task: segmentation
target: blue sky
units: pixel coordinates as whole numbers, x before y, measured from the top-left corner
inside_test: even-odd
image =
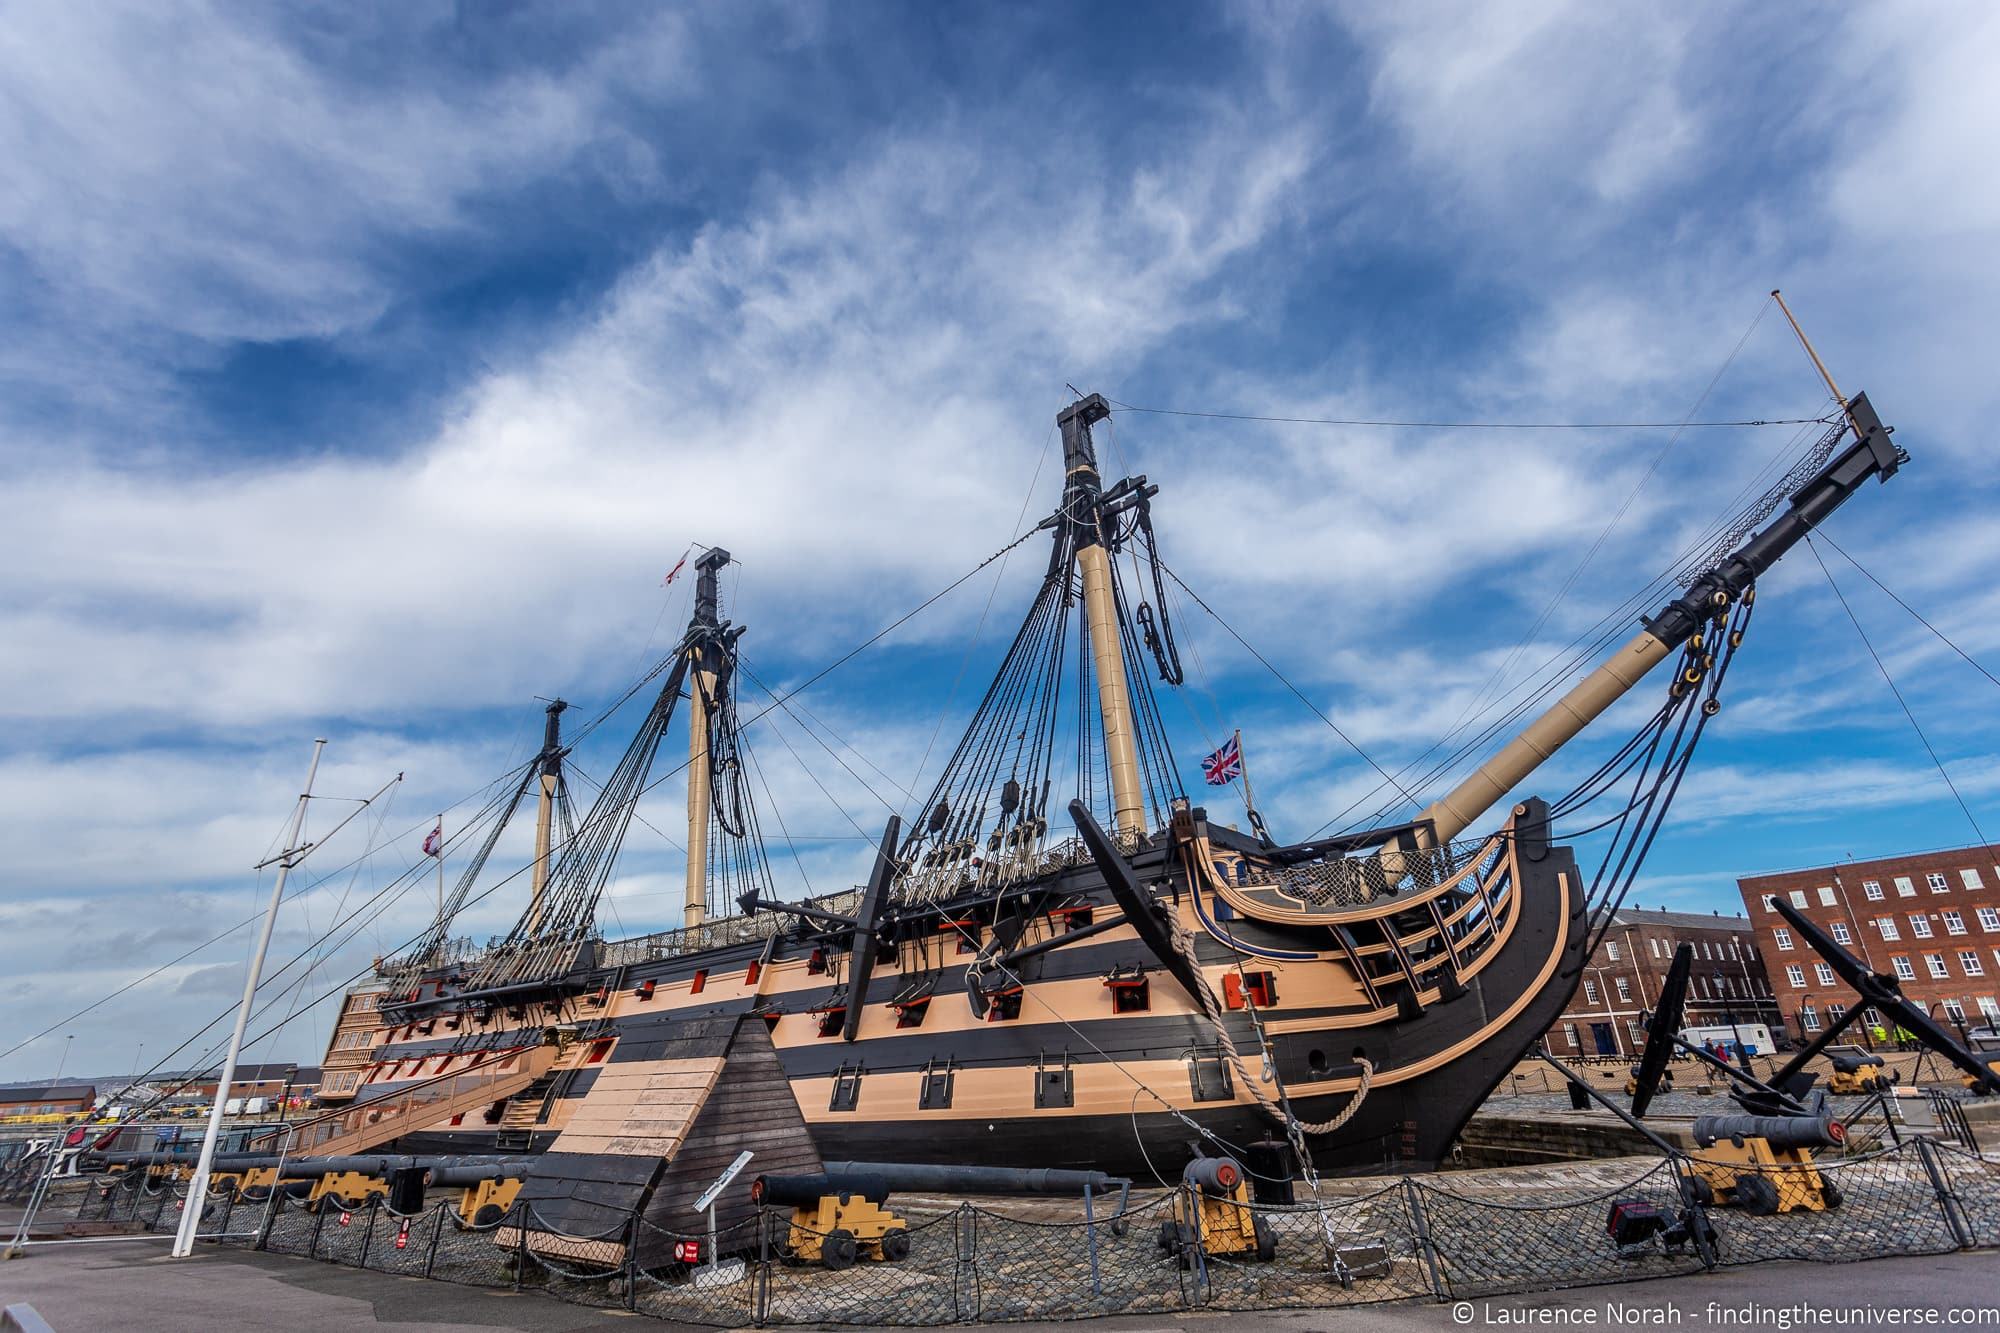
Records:
[[[685,617],[685,585],[659,582],[691,540],[732,549],[727,606],[763,679],[796,682],[970,567],[1053,504],[1049,426],[1071,383],[1126,403],[1280,417],[1607,421],[1814,417],[1826,396],[1764,293],[1783,286],[1846,390],[1866,389],[1915,459],[1836,518],[1832,536],[1990,668],[2000,657],[1990,418],[2000,190],[1990,172],[2000,20],[1984,5],[1637,8],[1517,6],[535,6],[45,6],[16,13],[0,46],[0,301],[0,498],[14,558],[0,567],[0,798],[12,815],[0,928],[11,1045],[255,911],[258,877],[316,734],[331,740],[319,790],[343,798],[407,779],[318,856],[279,932],[287,956],[414,860],[415,828],[523,756],[539,730],[538,693],[601,708]],[[1114,460],[1153,476],[1165,558],[1378,761],[1399,768],[1452,726],[1513,649],[1510,686],[1648,579],[1792,440],[1777,430],[1503,432],[1342,428],[1119,413]],[[1732,906],[1735,874],[1974,839],[1806,552],[1767,579],[1754,630],[1637,900],[1691,909]],[[962,665],[979,678],[1040,554],[983,578],[805,696],[814,714],[884,774],[872,793],[803,738],[753,737],[815,889],[840,885],[886,806],[907,800]],[[1190,702],[1210,726],[1243,727],[1274,831],[1299,837],[1368,792],[1371,770],[1212,625],[1189,621],[1208,679]],[[1982,826],[1999,833],[1996,690],[1836,559],[1835,571]],[[147,1064],[235,995],[248,937],[238,933],[0,1063],[0,1077],[51,1073],[67,1031],[73,1072]],[[610,902],[613,932],[671,924],[680,869],[671,781],[649,801]],[[412,892],[319,962],[308,997],[423,928],[426,894]],[[1535,785],[1561,792],[1650,707],[1649,692]],[[256,1054],[315,1056],[327,1029],[320,1009]],[[1204,739],[1184,706],[1164,701],[1189,778]],[[484,934],[519,910],[501,891],[467,925]],[[601,775],[620,739],[608,725],[578,757]]]

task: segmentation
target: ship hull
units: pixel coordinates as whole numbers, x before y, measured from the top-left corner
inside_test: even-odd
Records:
[[[1021,912],[978,920],[945,918],[884,947],[857,1000],[836,932],[798,932],[588,970],[550,981],[547,996],[494,1006],[447,995],[388,1008],[373,1078],[349,1118],[398,1129],[397,1100],[453,1061],[486,1060],[567,1032],[568,1050],[532,1091],[543,1103],[533,1125],[514,1127],[505,1098],[449,1124],[410,1114],[393,1138],[376,1133],[369,1149],[437,1153],[546,1150],[589,1101],[604,1059],[624,1030],[660,1016],[761,1014],[815,1144],[825,1159],[1083,1167],[1144,1179],[1173,1177],[1199,1141],[1214,1151],[1283,1135],[1283,1126],[1230,1066],[1216,1025],[1128,924],[1097,868],[1084,861],[1014,893]],[[1504,833],[1487,844],[1498,851],[1428,897],[1394,898],[1373,918],[1386,945],[1357,945],[1353,912],[1318,921],[1258,921],[1232,909],[1201,861],[1158,847],[1133,862],[1187,926],[1205,985],[1231,998],[1220,1024],[1267,1098],[1284,1094],[1303,1123],[1341,1122],[1307,1138],[1316,1167],[1334,1174],[1435,1169],[1474,1110],[1559,1015],[1575,986],[1585,943],[1581,882],[1569,850]],[[1005,972],[1021,984],[1010,1009],[981,966],[999,948],[1053,940],[1058,945]],[[1112,999],[1135,976],[1147,988],[1138,1007]],[[1425,919],[1456,940],[1423,944]],[[1059,939],[1096,915],[1107,928]],[[1269,986],[1258,1005],[1242,1003],[1243,987]],[[857,1001],[863,1012],[849,1041],[846,1009]],[[1410,983],[1398,989],[1384,948]],[[1201,857],[1222,854],[1203,837]]]

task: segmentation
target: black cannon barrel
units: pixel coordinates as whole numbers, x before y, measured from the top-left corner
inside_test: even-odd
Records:
[[[171,1165],[195,1165],[196,1155],[191,1153],[148,1152],[86,1154],[86,1160],[107,1165],[117,1165],[129,1167]],[[230,1154],[216,1154],[211,1163],[212,1171],[236,1171],[277,1165],[279,1158],[274,1154],[252,1153],[234,1153]]]
[[[1758,1116],[1742,1114],[1700,1116],[1694,1120],[1693,1131],[1698,1146],[1708,1147],[1720,1140],[1748,1137],[1763,1137],[1775,1148],[1785,1149],[1837,1147],[1845,1140],[1845,1127],[1831,1115],[1807,1116]]]
[[[846,1161],[825,1163],[826,1176],[837,1179],[858,1176],[884,1179],[891,1190],[984,1194],[997,1193],[1079,1193],[1087,1187],[1096,1192],[1127,1188],[1130,1180],[1095,1171],[1049,1168],[1018,1168]]]
[[[427,1184],[433,1187],[464,1187],[523,1174],[527,1167],[524,1163],[517,1160],[510,1162],[499,1161],[482,1163],[476,1162],[438,1163],[428,1167]]]
[[[381,1156],[335,1156],[315,1158],[295,1158],[286,1161],[280,1169],[280,1177],[286,1179],[303,1179],[338,1172],[349,1172],[386,1178],[391,1171],[420,1164],[418,1160],[406,1155],[385,1155]]]
[[[777,1175],[759,1176],[751,1184],[751,1199],[758,1204],[768,1206],[806,1207],[829,1195],[858,1195],[880,1205],[890,1194],[890,1184],[883,1178],[859,1173],[812,1175]]]
[[[1836,1072],[1851,1074],[1859,1072],[1863,1067],[1881,1066],[1884,1062],[1880,1056],[1869,1052],[1843,1052],[1829,1051],[1827,1054]]]

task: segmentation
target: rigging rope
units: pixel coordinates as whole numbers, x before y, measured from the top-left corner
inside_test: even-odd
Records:
[[[1533,430],[1691,429],[1696,428],[1746,428],[1795,425],[1830,422],[1833,417],[1701,421],[1561,422],[1442,421],[1379,419],[1341,419],[1224,412],[1139,406],[1108,399],[1113,407],[1128,412],[1284,424],[1302,424],[1358,427],[1442,429]]]
[[[1987,840],[1969,806],[1953,781],[1883,660],[1875,648],[1817,549],[1813,537],[1809,532],[1806,541],[1835,595],[1919,739],[1982,846]]]

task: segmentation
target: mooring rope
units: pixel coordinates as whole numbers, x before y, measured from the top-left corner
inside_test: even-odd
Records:
[[[1331,1119],[1318,1122],[1302,1121],[1270,1097],[1261,1086],[1262,1079],[1251,1075],[1227,1029],[1213,991],[1202,978],[1192,935],[1177,914],[1169,914],[1168,923],[1176,950],[1188,965],[1195,978],[1195,997],[1219,1039],[1219,1044],[1238,1080],[1248,1088],[1261,1108],[1280,1125],[1311,1135],[1331,1134],[1345,1125],[1365,1101],[1372,1085],[1374,1066],[1364,1055],[1355,1057],[1362,1072],[1353,1096],[1344,1108]]]

